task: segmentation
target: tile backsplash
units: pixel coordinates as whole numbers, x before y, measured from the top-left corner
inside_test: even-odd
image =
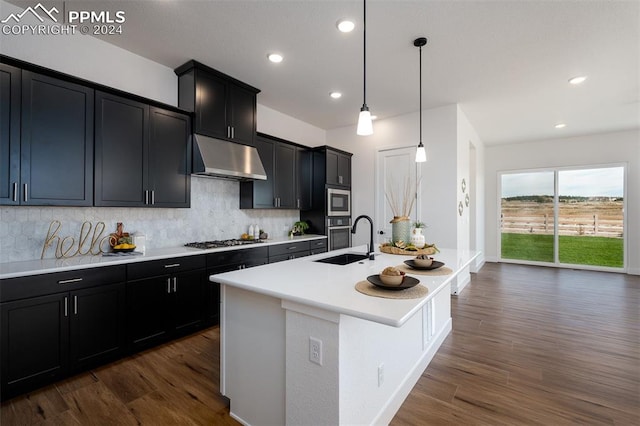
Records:
[[[88,221],[94,226],[102,220],[106,226],[103,236],[116,231],[116,222],[123,222],[125,232],[143,232],[146,236],[146,249],[179,246],[187,242],[220,239],[237,238],[253,224],[257,224],[272,237],[285,237],[295,221],[299,220],[299,212],[295,210],[269,210],[265,209],[239,210],[239,182],[193,176],[191,180],[191,209],[145,208],[69,207],[0,207],[0,262],[8,262],[37,259],[41,257],[44,242],[51,222],[57,219],[62,225],[58,233],[60,237],[73,236],[77,242],[83,222]],[[55,258],[55,247],[50,247],[45,253],[45,258]]]

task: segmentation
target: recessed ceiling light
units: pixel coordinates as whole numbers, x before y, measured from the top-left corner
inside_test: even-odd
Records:
[[[330,92],[330,94],[331,98],[336,99],[337,99],[341,98],[342,94],[341,92],[333,91],[334,92]]]
[[[344,33],[348,33],[352,31],[355,27],[355,23],[353,21],[346,19],[340,19],[336,24],[338,30]]]
[[[568,80],[569,83],[573,85],[578,85],[583,83],[587,78],[587,76],[577,76]]]
[[[566,124],[564,123],[559,123],[554,126],[557,129],[561,129],[566,127]]]
[[[279,54],[276,53],[272,53],[268,55],[268,59],[272,62],[275,63],[279,63],[283,61],[283,56]]]

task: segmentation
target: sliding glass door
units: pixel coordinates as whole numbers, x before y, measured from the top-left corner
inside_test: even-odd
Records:
[[[500,177],[501,194],[500,205],[500,255],[502,260],[529,263],[572,265],[583,265],[600,269],[624,268],[624,166],[611,166],[606,167],[575,169],[560,169],[536,171],[502,173]]]

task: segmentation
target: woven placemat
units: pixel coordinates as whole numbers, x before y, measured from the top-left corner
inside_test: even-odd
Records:
[[[404,264],[397,265],[396,268],[403,272],[415,275],[441,276],[446,275],[453,273],[452,269],[446,266],[443,266],[439,268],[430,270],[422,270],[414,269],[410,267],[403,263]]]
[[[395,291],[393,290],[386,290],[376,286],[365,280],[359,282],[355,285],[355,289],[359,292],[369,296],[393,299],[412,299],[424,297],[428,293],[428,289],[424,286],[420,284],[408,289]]]

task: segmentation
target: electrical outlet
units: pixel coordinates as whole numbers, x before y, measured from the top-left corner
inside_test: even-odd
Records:
[[[378,387],[382,386],[382,385],[384,382],[384,364],[380,364],[378,367]]]
[[[318,339],[313,337],[309,337],[309,360],[312,362],[322,366],[322,341]]]

